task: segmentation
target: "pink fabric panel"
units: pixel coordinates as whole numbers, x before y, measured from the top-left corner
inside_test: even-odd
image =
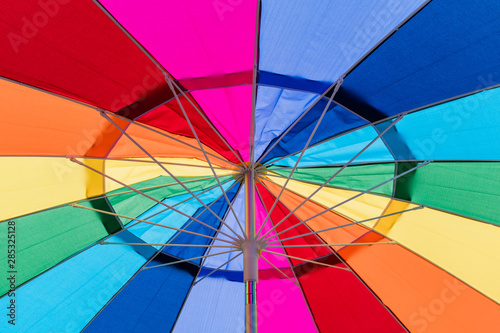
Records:
[[[106,9],[144,46],[165,69],[177,79],[194,78],[253,70],[253,65],[256,15],[256,0],[177,0],[173,1],[157,0],[100,0]]]
[[[282,268],[287,268],[286,274],[290,273],[291,277],[290,265],[288,259],[285,257],[262,252],[260,256],[263,256],[277,267]],[[256,231],[260,230],[260,228],[267,214],[261,201],[256,191],[255,194],[255,205],[256,211],[255,215],[256,223]],[[261,258],[260,257],[258,262],[259,270],[271,270],[276,271],[278,277],[281,273],[277,272],[269,263]],[[265,234],[273,225],[271,221],[268,220],[265,224],[261,235]],[[273,252],[278,252],[284,254],[284,250],[279,248],[273,248]],[[271,232],[270,235],[276,234],[275,232]]]
[[[244,161],[248,161],[249,156],[250,136],[251,103],[252,97],[252,85],[245,85],[236,87],[202,90],[192,91],[192,95],[197,101],[213,124],[232,147],[235,150],[239,151]]]
[[[262,280],[261,278],[257,284],[258,324],[258,329],[259,333],[292,332],[299,332],[304,333],[317,332],[317,330],[310,313],[307,305],[301,292],[300,288],[287,279],[276,279]]]

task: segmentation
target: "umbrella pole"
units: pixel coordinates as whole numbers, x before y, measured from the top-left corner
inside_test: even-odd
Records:
[[[257,333],[257,315],[256,292],[256,286],[258,279],[258,264],[259,248],[255,236],[255,203],[254,190],[255,186],[254,169],[252,165],[250,165],[245,174],[245,199],[245,240],[242,248],[244,256],[244,266],[245,298],[245,321],[246,333]]]

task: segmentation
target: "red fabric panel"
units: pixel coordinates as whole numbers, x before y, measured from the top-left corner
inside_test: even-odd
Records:
[[[176,99],[174,98],[167,103],[158,107],[138,118],[137,121],[156,127],[163,129],[169,132],[190,137],[194,137],[191,128],[190,128]],[[229,160],[235,163],[240,163],[235,155],[230,151],[228,147],[210,126],[207,122],[208,118],[204,119],[186,99],[184,96],[178,96],[201,142],[213,149]]]
[[[362,333],[367,332],[395,333],[405,332],[404,328],[357,277],[354,273],[340,269],[327,267],[291,259],[294,265],[293,270],[298,278],[320,332]],[[285,251],[290,255],[318,261],[339,267],[347,268],[329,249],[322,247],[313,247],[311,248],[289,248]],[[284,245],[301,244],[318,244],[322,243],[315,234],[285,242]],[[266,208],[270,209],[276,198],[261,184],[257,184]],[[279,202],[271,216],[273,223],[276,223],[289,213],[288,209]],[[310,229],[303,225],[283,234],[279,237],[282,239],[296,235],[310,232]],[[292,215],[288,220],[277,228],[278,232],[298,223],[300,221]]]
[[[286,249],[287,254],[304,259],[312,260],[317,258],[331,255],[333,253],[330,249],[323,247],[298,247],[296,248],[290,248]],[[314,235],[308,235],[310,236],[301,237],[291,240],[283,242],[283,245],[323,244],[323,242]],[[275,225],[291,212],[279,201],[271,214],[271,220]],[[258,190],[259,190],[267,210],[270,210],[276,198],[261,184],[257,184]],[[301,225],[288,231],[279,236],[282,239],[310,232],[310,229],[303,225]],[[281,232],[291,226],[299,224],[301,221],[292,214],[287,220],[282,223],[276,228],[277,232]],[[302,260],[291,259],[293,266],[304,262]],[[280,243],[278,242],[272,245],[280,245]],[[274,249],[270,248],[271,252]],[[275,237],[273,240],[277,240]]]
[[[147,57],[93,1],[46,0],[4,1],[0,15],[0,35],[4,36],[0,41],[0,47],[2,54],[0,64],[0,75],[18,81],[73,98],[112,111],[117,111],[130,105],[135,109],[150,109],[169,99],[172,95],[159,70]]]
[[[372,293],[358,279],[353,273],[339,269],[326,267],[313,264],[308,264],[294,268],[304,292],[320,332],[363,333],[367,332],[374,333],[400,333],[405,331],[398,321],[392,316]],[[346,267],[339,263],[335,266]]]

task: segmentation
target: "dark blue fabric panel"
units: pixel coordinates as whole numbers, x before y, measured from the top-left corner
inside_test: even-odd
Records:
[[[194,264],[180,264],[178,265],[166,266],[142,271],[127,285],[95,319],[84,332],[94,332],[98,333],[105,332],[170,332],[175,322],[198,269]],[[157,265],[163,263],[163,261],[153,260],[150,264]]]
[[[264,85],[277,87],[281,88],[292,89],[319,94],[323,94],[331,85],[331,83],[325,82],[314,81],[302,78],[289,76],[263,71],[259,71],[258,78],[258,83]]]
[[[383,114],[365,118],[372,121],[454,97],[498,84],[500,76],[500,17],[500,2],[496,0],[488,0],[476,2],[449,0],[441,0],[431,2],[397,31],[345,78],[343,85],[336,98],[341,104],[357,113],[364,113],[349,104],[349,100],[370,106]]]
[[[265,158],[265,162],[273,158],[288,155],[292,153],[300,151],[305,145],[317,122],[328,102],[328,98],[323,98],[309,111],[273,149]],[[311,142],[310,146],[345,131],[367,124],[367,122],[359,117],[339,106],[331,103],[330,107],[322,121]],[[268,148],[272,146],[276,139],[269,144]]]
[[[170,332],[177,319],[180,310],[189,291],[193,281],[200,268],[193,263],[182,263],[174,265],[145,270],[136,275],[124,288],[103,310],[84,332]],[[204,255],[206,247],[167,247],[164,251],[146,266],[153,266],[177,260],[175,257],[190,258]],[[171,244],[209,244],[211,240],[203,237],[184,233],[179,233],[171,239]],[[203,212],[204,208],[199,208],[194,217],[218,229],[220,222],[208,211]],[[222,197],[213,204],[210,208],[222,218],[228,207],[226,200]],[[196,222],[192,222],[186,229],[195,232],[213,236],[216,232]],[[227,194],[229,199],[233,199],[237,192],[238,186],[234,186]],[[187,225],[193,220],[189,220]]]
[[[169,254],[176,257],[185,259],[192,258],[204,255],[206,248],[204,247],[166,247],[162,253]],[[172,244],[207,244],[211,243],[212,239],[180,232],[169,241]],[[201,206],[193,216],[199,220],[215,228],[219,228],[220,221],[210,212]],[[210,236],[215,236],[215,231],[202,225],[195,221],[189,220],[186,225],[189,225],[186,230]],[[224,197],[222,197],[213,204],[210,208],[214,212],[221,218],[223,218],[228,205]],[[239,186],[235,186],[226,193],[230,201],[232,201],[237,192]],[[192,261],[197,264],[201,264],[201,259]]]

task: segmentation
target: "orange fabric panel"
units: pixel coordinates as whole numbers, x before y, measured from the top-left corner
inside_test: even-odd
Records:
[[[5,80],[0,80],[0,100],[2,100],[2,108],[10,111],[3,113],[3,117],[0,123],[0,130],[3,136],[9,140],[0,143],[0,154],[21,156],[26,155],[61,156],[85,156],[88,150],[93,146],[97,140],[104,144],[109,140],[113,141],[113,136],[103,136],[103,131],[109,123],[96,110],[90,107],[31,88]]]
[[[369,230],[359,225],[354,225],[346,227],[320,233],[319,235],[327,244],[344,243],[350,243],[365,234]],[[316,231],[352,223],[352,221],[333,212],[327,212],[310,220],[306,224],[312,231]],[[307,203],[303,205],[294,213],[300,220],[304,220],[313,216],[325,210],[326,208],[309,200]],[[305,198],[285,189],[279,200],[289,209],[292,210],[300,204]],[[280,193],[281,187],[271,182],[264,180],[263,182],[268,189],[276,196]],[[332,247],[337,250],[342,247]]]
[[[184,137],[179,135],[168,133],[168,135],[197,148],[193,148],[160,134],[143,127],[133,124],[127,128],[127,133],[140,145],[155,157],[196,158],[203,161],[206,161],[202,151],[198,149],[199,145],[196,139]],[[128,138],[122,135],[111,152],[107,157],[116,158],[147,157],[147,155],[135,144]],[[233,167],[228,163],[226,163],[224,157],[223,160],[210,156],[210,161],[215,165],[223,167]],[[220,154],[208,147],[204,146],[205,151],[222,158]],[[154,129],[160,132],[165,132],[158,129]]]
[[[399,245],[373,245],[369,246],[352,246],[342,249],[339,253],[356,272],[379,297],[398,317],[411,332],[497,332],[499,327],[500,309],[498,304],[487,298],[472,288],[428,261]],[[356,242],[386,242],[390,240],[374,232],[371,232]]]

